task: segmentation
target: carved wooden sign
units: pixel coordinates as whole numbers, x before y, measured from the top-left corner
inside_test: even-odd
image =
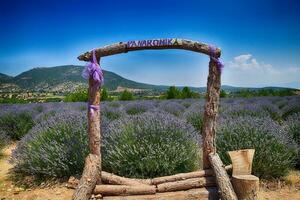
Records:
[[[147,47],[151,47],[168,46],[173,46],[182,45],[182,40],[180,39],[175,38],[171,38],[169,39],[160,39],[142,40],[128,41],[127,44],[127,48],[132,48]]]

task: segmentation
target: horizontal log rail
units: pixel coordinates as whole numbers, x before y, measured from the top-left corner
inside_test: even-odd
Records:
[[[185,173],[181,173],[169,176],[159,177],[151,179],[139,179],[122,177],[114,174],[103,171],[101,173],[101,178],[103,182],[107,184],[118,185],[125,185],[129,186],[140,185],[157,185],[165,183],[178,181],[190,179],[195,178],[200,178],[205,177],[214,176],[214,173],[212,169],[205,169],[207,170],[202,170],[191,172]],[[67,187],[71,188],[75,188],[78,184],[79,180],[74,177],[70,177],[69,181],[68,182]],[[232,169],[232,165],[228,165],[224,167],[226,171],[227,171]]]
[[[142,195],[122,196],[105,196],[104,195],[103,200],[168,200],[166,199],[173,200],[203,200],[214,199],[218,199],[218,189],[215,187],[208,187],[204,188],[200,188],[183,191],[171,192],[159,193],[148,195]]]
[[[161,39],[141,40],[124,42],[120,42],[115,44],[109,45],[96,49],[95,49],[97,57],[101,57],[113,55],[122,53],[126,53],[130,51],[143,50],[167,49],[180,49],[192,51],[209,55],[211,54],[210,45],[203,43],[195,41],[184,39],[172,38],[167,39]],[[78,56],[78,59],[82,61],[90,61],[92,57],[92,53],[89,51]],[[218,58],[221,54],[221,49],[217,48],[215,53]]]

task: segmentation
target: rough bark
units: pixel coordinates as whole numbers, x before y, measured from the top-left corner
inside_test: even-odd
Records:
[[[156,185],[169,182],[172,182],[194,178],[199,178],[203,177],[214,176],[214,173],[212,169],[208,169],[206,170],[202,170],[193,172],[185,173],[180,173],[175,175],[160,177],[155,178],[151,179],[135,179],[122,177],[103,171],[101,173],[101,178],[103,182],[103,183],[117,185],[139,185],[143,184],[150,185]],[[70,177],[69,181],[68,182],[67,187],[72,188],[76,188],[76,187],[80,181],[74,177]],[[225,167],[226,171],[231,170],[233,165],[229,165]]]
[[[97,185],[95,188],[93,193],[95,194],[110,195],[136,195],[155,194],[156,192],[156,188],[157,187],[148,185],[133,186],[115,185]]]
[[[258,199],[259,187],[259,178],[255,176],[251,175],[233,175],[232,178],[232,183],[235,191],[239,200],[256,200]]]
[[[253,149],[242,149],[244,150],[230,151],[228,153],[231,159],[233,168],[233,175],[251,175],[252,167],[252,163],[255,150]]]
[[[207,169],[211,168],[208,156],[211,153],[215,153],[216,151],[215,135],[216,133],[216,118],[218,113],[219,99],[221,80],[220,76],[221,74],[220,70],[218,69],[216,61],[212,59],[210,59],[209,66],[209,73],[207,83],[207,93],[205,107],[203,126],[202,130],[203,154],[203,169]]]
[[[185,190],[209,186],[215,186],[216,184],[215,177],[205,177],[201,178],[192,178],[190,179],[173,182],[164,183],[157,185],[157,191],[160,192],[167,192]]]
[[[151,180],[149,179],[137,179],[127,178],[115,175],[114,174],[103,171],[101,173],[101,178],[104,183],[119,185],[139,185],[144,184],[149,185],[151,184]]]
[[[94,110],[88,109],[88,128],[89,144],[90,152],[91,154],[95,154],[99,156],[101,161],[100,148],[100,141],[101,137],[100,128],[100,111],[98,110]],[[95,89],[94,85],[97,84],[90,76],[89,81],[89,88],[88,92],[89,98],[89,104],[92,105],[99,106],[100,102],[100,94],[99,90],[95,90]]]
[[[209,155],[209,159],[211,163],[212,167],[214,171],[218,187],[220,192],[220,196],[222,200],[238,200],[232,185],[226,171],[220,158],[218,155],[219,154],[210,153]]]
[[[164,200],[168,199],[173,200],[214,200],[218,199],[218,197],[217,188],[213,187],[210,187],[206,188],[201,188],[193,189],[185,191],[172,192],[158,193],[151,195],[144,195],[124,196],[106,196],[102,198],[105,200]]]
[[[78,185],[73,195],[73,199],[76,200],[88,200],[90,197],[94,189],[97,182],[100,178],[100,159],[98,155],[93,154],[89,154],[85,160],[85,165],[83,173]]]
[[[113,55],[115,54],[126,53],[129,51],[143,50],[152,49],[181,49],[188,50],[205,54],[210,55],[210,52],[209,45],[199,42],[184,39],[172,38],[173,40],[177,40],[177,43],[173,45],[148,46],[134,47],[128,47],[127,42],[121,42],[114,44],[105,46],[101,48],[99,48],[95,50],[97,55],[97,57],[101,57]],[[79,58],[77,59],[84,61],[90,61],[91,59],[91,52],[86,52],[77,57]],[[218,48],[215,54],[219,57],[222,51]]]
[[[201,170],[193,172],[183,173],[181,173],[169,176],[159,177],[151,179],[150,183],[153,185],[156,185],[168,182],[171,182],[183,180],[194,178],[199,178],[203,177],[212,176],[214,175],[214,173],[212,169],[207,169],[205,170]],[[232,169],[232,165],[229,165],[225,167],[226,170],[230,170]]]

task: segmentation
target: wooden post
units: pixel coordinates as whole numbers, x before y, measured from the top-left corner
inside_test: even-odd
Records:
[[[209,159],[210,161],[215,174],[217,184],[220,192],[220,196],[222,200],[238,200],[232,185],[225,169],[225,167],[222,162],[220,158],[217,153],[210,153],[209,155]]]
[[[99,110],[93,109],[88,109],[88,129],[89,143],[90,153],[95,154],[99,156],[101,161],[100,146],[101,135],[100,130],[100,114]],[[94,85],[98,83],[94,81],[92,77],[90,77],[89,80],[89,87],[88,91],[89,101],[89,105],[99,106],[100,104],[100,94],[99,89],[95,90],[95,86]]]
[[[211,168],[211,165],[209,161],[209,154],[211,153],[215,153],[216,151],[215,135],[216,133],[216,119],[218,111],[220,89],[221,79],[220,77],[221,73],[217,66],[217,62],[212,59],[210,59],[209,66],[209,73],[207,83],[207,92],[205,108],[204,116],[204,120],[202,132],[203,150],[203,169],[207,169]]]
[[[100,109],[96,109],[100,104],[100,94],[97,82],[90,75],[89,80],[89,87],[88,92],[89,100],[89,106],[87,114],[88,116],[88,129],[89,145],[90,153],[87,157],[85,161],[85,165],[84,169],[83,174],[77,187],[73,195],[73,200],[87,200],[90,198],[91,194],[97,183],[101,183],[101,160],[100,141],[101,137],[100,128]],[[100,59],[97,59],[99,63]]]
[[[73,200],[88,200],[90,197],[95,187],[97,182],[100,178],[100,160],[98,155],[93,154],[89,154],[86,159],[85,161],[85,165],[83,173],[81,178],[75,191],[73,195]]]

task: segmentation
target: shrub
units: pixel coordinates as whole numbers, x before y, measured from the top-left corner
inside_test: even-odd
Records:
[[[81,88],[78,89],[74,92],[73,93],[69,93],[64,99],[65,102],[84,102],[88,101],[88,93],[87,89]]]
[[[217,147],[221,158],[225,164],[230,164],[230,159],[226,152],[234,150],[251,148],[255,149],[255,154],[253,164],[253,171],[255,175],[266,178],[275,177],[279,177],[285,175],[288,171],[294,165],[296,156],[296,149],[295,145],[284,130],[276,123],[269,118],[258,118],[246,116],[247,117],[240,117],[234,118],[230,117],[221,119],[219,125],[217,133]]]
[[[84,165],[84,160],[88,152],[88,141],[86,132],[87,128],[86,118],[85,115],[75,112],[69,112],[67,113],[60,113],[42,122],[34,127],[29,134],[22,138],[15,151],[13,152],[12,161],[15,165],[15,171],[24,174],[31,175],[35,175],[39,177],[67,177],[77,173],[81,173]]]
[[[300,99],[297,100],[299,101],[289,101],[287,105],[285,105],[282,109],[282,117],[283,119],[287,119],[290,116],[296,113],[300,113],[300,102],[299,104]]]
[[[297,167],[300,167],[300,133],[300,113],[296,113],[288,117],[284,124],[287,131],[290,137],[294,138],[293,139],[297,144],[299,149],[298,154]]]
[[[203,124],[203,116],[204,114],[203,107],[202,105],[197,103],[198,104],[193,104],[190,108],[185,111],[183,115],[183,118],[195,128],[198,132],[199,133],[201,133]]]
[[[126,100],[124,101],[129,100],[133,100],[134,98],[133,94],[129,91],[128,90],[124,90],[121,94],[119,98],[119,100],[124,100],[122,101]]]
[[[105,105],[106,106],[101,106],[100,108],[101,116],[103,116],[107,118],[109,120],[114,120],[118,119],[124,115],[124,111],[119,107],[113,107]]]
[[[156,112],[152,113],[146,113],[139,115],[134,115],[112,122],[107,128],[105,132],[110,134],[104,134],[103,155],[103,169],[126,177],[147,178],[175,174],[181,172],[187,172],[195,170],[199,167],[199,148],[196,142],[197,135],[192,127],[185,123],[181,120],[169,114]]]
[[[227,108],[222,111],[222,116],[242,117],[246,116],[259,117],[265,117],[269,115],[270,114],[266,111],[260,106],[256,104],[248,104],[250,103],[244,104],[243,102],[237,103],[239,102],[234,102],[236,103],[232,104]]]
[[[3,130],[0,130],[0,157],[2,155],[2,151],[5,146],[8,145],[9,139],[8,137]]]
[[[159,107],[163,110],[167,112],[168,113],[172,114],[176,116],[178,116],[184,112],[185,108],[184,106],[177,102],[171,101],[165,101],[167,102],[162,102]]]
[[[140,114],[152,109],[156,108],[155,107],[150,101],[140,101],[136,102],[129,103],[125,106],[125,110],[127,114],[131,115]]]
[[[25,111],[21,111],[23,112],[17,113],[10,112],[5,114],[0,117],[0,129],[5,131],[6,135],[10,137],[10,138],[14,140],[18,140],[20,139],[33,127],[34,123],[33,119],[30,113]]]

